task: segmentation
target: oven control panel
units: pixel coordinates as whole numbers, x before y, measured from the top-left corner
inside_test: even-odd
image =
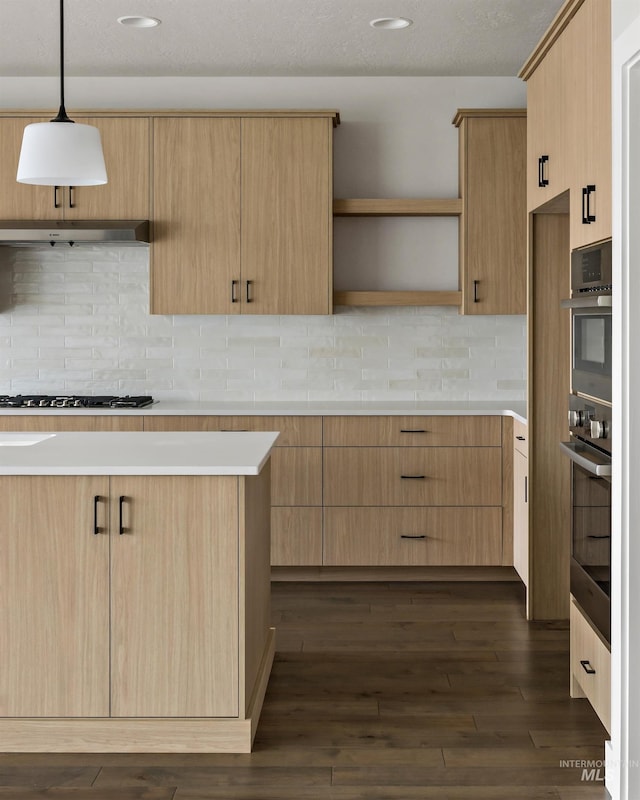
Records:
[[[572,435],[588,443],[592,444],[610,454],[611,450],[611,407],[587,398],[571,394],[569,400],[568,424]]]

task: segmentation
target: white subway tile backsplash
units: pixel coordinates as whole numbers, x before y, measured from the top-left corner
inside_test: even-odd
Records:
[[[113,393],[152,394],[160,400],[242,401],[353,401],[524,400],[526,393],[525,371],[526,349],[524,317],[461,317],[454,308],[336,308],[334,316],[151,316],[148,312],[148,251],[136,248],[106,249],[74,248],[4,250],[0,255],[0,393]]]

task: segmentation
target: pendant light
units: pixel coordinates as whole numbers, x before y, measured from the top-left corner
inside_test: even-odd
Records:
[[[16,178],[18,183],[58,186],[85,186],[107,184],[107,178],[99,129],[93,126],[73,122],[67,115],[64,103],[64,17],[63,0],[60,0],[60,106],[57,116],[51,122],[30,124],[25,127]]]

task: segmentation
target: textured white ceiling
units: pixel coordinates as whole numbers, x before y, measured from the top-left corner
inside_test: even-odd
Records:
[[[459,75],[514,76],[562,4],[562,0],[65,0],[66,74],[76,76],[355,76],[372,75],[455,76]],[[0,0],[0,76],[54,76],[58,69],[58,0]],[[415,20],[412,28],[396,31],[374,30],[368,20],[388,16],[404,16]],[[116,17],[136,14],[161,18],[160,27],[142,30],[122,27]]]

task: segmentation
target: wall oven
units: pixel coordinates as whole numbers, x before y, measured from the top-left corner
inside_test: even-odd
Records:
[[[571,393],[569,400],[569,419],[570,441],[561,443],[562,450],[571,459],[572,485],[570,581],[571,593],[606,641],[610,641],[611,517],[611,461],[612,331],[611,299],[612,287],[612,256],[611,241],[572,251],[571,257],[571,298],[561,304],[571,309],[572,346]]]
[[[562,302],[563,307],[572,308],[572,372],[571,391],[611,403],[612,346],[611,287],[612,266],[611,261],[611,241],[599,244],[573,251],[571,255],[571,298]]]
[[[610,643],[611,551],[611,454],[610,443],[611,407],[571,394],[569,414],[570,441],[561,443],[561,448],[571,461],[572,479],[570,586],[572,595],[606,640]]]

